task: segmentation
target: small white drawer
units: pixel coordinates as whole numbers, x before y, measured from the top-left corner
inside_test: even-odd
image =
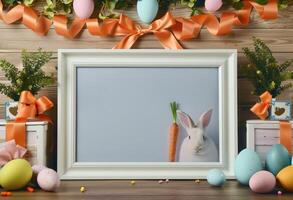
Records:
[[[26,155],[26,158],[32,165],[37,164],[47,165],[47,151],[46,153],[47,147],[47,133],[48,123],[43,121],[32,121],[26,123],[27,137],[27,147],[28,151]],[[6,138],[6,127],[5,129],[6,121],[4,120],[0,120],[0,143],[2,143],[6,141],[5,136]]]
[[[280,135],[279,132],[279,121],[261,120],[248,120],[246,126],[247,124],[247,148],[250,148],[256,151],[260,156],[262,161],[264,162],[267,153],[270,149],[273,144],[279,144]],[[292,129],[293,129],[293,121],[290,121]],[[292,142],[293,140],[293,134],[292,136]]]

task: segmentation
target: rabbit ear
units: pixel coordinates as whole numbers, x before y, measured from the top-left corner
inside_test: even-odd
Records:
[[[180,122],[185,129],[188,129],[193,127],[193,122],[191,118],[185,113],[179,110],[177,110],[177,114],[179,118]]]
[[[204,113],[203,113],[199,119],[199,126],[203,128],[206,128],[208,125],[210,121],[212,115],[212,111],[214,110],[210,109],[206,112]]]

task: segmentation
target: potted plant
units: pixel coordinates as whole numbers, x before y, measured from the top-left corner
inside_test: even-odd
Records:
[[[19,69],[14,65],[10,63],[4,59],[0,60],[0,70],[2,70],[5,76],[10,83],[8,84],[0,83],[0,92],[8,97],[14,101],[12,102],[5,102],[5,118],[8,120],[15,119],[17,112],[17,106],[18,102],[21,92],[25,90],[30,91],[33,95],[37,95],[41,88],[49,85],[54,83],[54,79],[52,74],[48,76],[41,68],[47,63],[48,63],[52,56],[52,53],[46,52],[39,48],[37,52],[28,52],[23,50],[21,54],[23,68]]]
[[[270,93],[274,99],[279,95],[285,90],[290,88],[293,86],[292,82],[284,82],[293,78],[293,71],[288,69],[292,63],[293,59],[284,62],[284,63],[280,64],[273,55],[269,48],[264,42],[257,38],[253,38],[254,44],[254,50],[250,50],[249,48],[243,48],[245,56],[246,56],[250,63],[247,65],[241,68],[241,74],[250,80],[254,87],[252,94],[259,96],[266,91],[270,92]]]

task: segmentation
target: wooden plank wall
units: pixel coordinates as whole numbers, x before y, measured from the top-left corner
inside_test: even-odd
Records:
[[[242,27],[234,29],[233,33],[227,36],[219,37],[211,35],[206,29],[203,29],[198,39],[182,42],[183,46],[188,49],[227,48],[233,48],[238,49],[239,54],[238,61],[238,67],[247,63],[242,50],[243,47],[251,47],[252,43],[252,36],[255,36],[265,41],[270,47],[280,62],[293,57],[293,5],[289,9],[279,12],[279,18],[271,21],[265,21],[259,18],[258,14],[254,12],[251,16],[251,23],[246,27]],[[101,48],[110,49],[122,38],[117,37],[113,38],[102,38],[92,36],[85,30],[79,38],[72,40],[66,39],[58,35],[51,29],[45,38],[37,35],[22,25],[6,25],[0,22],[0,59],[5,58],[20,67],[20,51],[24,48],[30,51],[34,51],[40,47],[48,51],[54,52],[54,59],[44,68],[48,72],[52,72],[56,75],[56,53],[59,48]],[[239,148],[242,149],[245,145],[245,120],[255,118],[249,111],[250,106],[258,99],[250,95],[252,87],[249,82],[239,75],[238,83],[239,133]],[[149,49],[156,48],[162,48],[153,35],[148,35],[141,38],[139,42],[135,45],[135,48],[145,48]],[[57,85],[44,88],[41,92],[42,95],[47,95],[57,104]],[[179,8],[172,11],[175,16],[188,16],[189,11],[184,8]],[[292,100],[293,88],[285,93],[279,98]],[[3,116],[3,102],[9,99],[0,94],[0,116]],[[138,21],[135,8],[126,12],[126,14]],[[56,122],[56,117],[57,105],[54,110],[49,113]],[[1,72],[0,77],[1,82],[6,82],[5,78]],[[56,124],[55,122],[54,133],[56,137]]]

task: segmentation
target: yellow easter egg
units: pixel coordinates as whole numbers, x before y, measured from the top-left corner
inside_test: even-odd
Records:
[[[33,172],[31,166],[26,160],[22,159],[17,159],[10,161],[4,165],[0,172],[0,183],[2,187],[6,190],[15,190],[20,189],[24,187],[28,184],[32,177]]]
[[[284,168],[278,173],[276,178],[277,178],[278,183],[286,190],[292,192],[293,192],[293,165],[289,165],[291,166],[288,166]]]

